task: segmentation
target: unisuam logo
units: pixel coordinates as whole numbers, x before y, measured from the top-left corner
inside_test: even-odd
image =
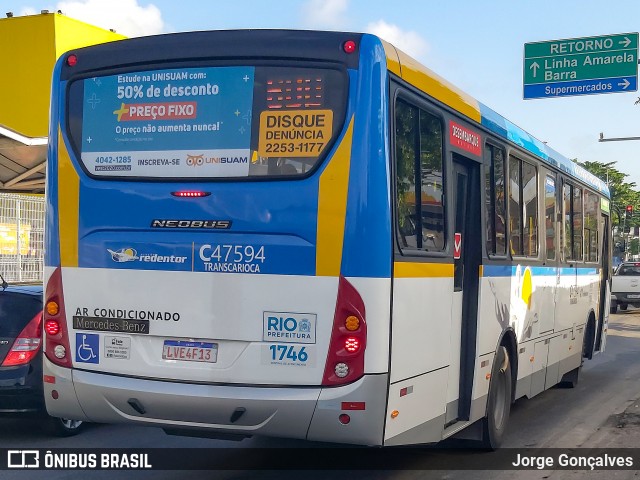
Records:
[[[208,157],[203,154],[195,155],[191,154],[187,154],[186,161],[187,166],[197,167],[202,166],[205,164],[248,164],[249,160],[248,156],[232,156],[234,155],[224,156]]]

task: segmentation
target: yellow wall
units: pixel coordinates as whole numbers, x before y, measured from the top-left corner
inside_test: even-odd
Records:
[[[59,14],[40,14],[35,15],[0,19],[0,73],[0,125],[28,137],[46,137],[48,132],[48,114],[52,72],[55,62],[62,54],[71,49],[126,38],[122,35],[99,28]]]

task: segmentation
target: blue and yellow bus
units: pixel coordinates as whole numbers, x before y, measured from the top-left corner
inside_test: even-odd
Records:
[[[608,187],[601,181],[375,35],[347,33],[273,30],[192,32],[132,39],[70,51],[58,61],[54,75],[47,185],[45,368],[47,408],[56,417],[157,426],[171,433],[239,437],[262,435],[369,445],[429,444],[460,433],[498,447],[504,434],[513,400],[531,397],[561,382],[575,386],[583,360],[604,349],[608,316],[610,255]]]

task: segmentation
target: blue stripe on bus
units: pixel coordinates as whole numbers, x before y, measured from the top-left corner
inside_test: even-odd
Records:
[[[514,143],[537,155],[544,160],[548,160],[548,155],[544,144],[527,133],[485,105],[480,103],[480,108],[482,119],[481,121],[483,125],[501,136],[508,139]]]
[[[595,275],[599,274],[599,268],[577,268],[577,275]]]
[[[601,180],[548,146],[526,132],[516,125],[512,123],[490,108],[480,102],[481,124],[498,135],[509,140],[541,158],[544,162],[557,168],[560,170],[580,179],[601,193],[609,197],[610,193],[606,184]]]
[[[561,268],[544,266],[520,266],[521,269],[529,268],[534,276],[554,276],[558,274],[558,269],[561,276],[579,275],[580,276],[595,275],[599,274],[599,269],[591,267],[580,267],[576,268],[572,267],[559,267]],[[505,277],[516,276],[518,265],[512,265],[508,266],[500,265],[483,265],[483,277]]]
[[[380,220],[390,217],[389,151],[389,134],[388,121],[389,117],[388,78],[385,52],[382,44],[378,38],[371,35],[363,35],[360,45],[360,71],[369,73],[363,76],[351,71],[350,103],[359,106],[355,112],[354,139],[352,150],[342,264],[342,276],[355,277],[390,277],[391,273],[392,232],[390,222]]]

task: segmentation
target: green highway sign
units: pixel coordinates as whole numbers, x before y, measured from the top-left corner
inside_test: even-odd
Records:
[[[524,44],[524,99],[637,91],[638,53],[638,33],[629,33],[548,41]]]

